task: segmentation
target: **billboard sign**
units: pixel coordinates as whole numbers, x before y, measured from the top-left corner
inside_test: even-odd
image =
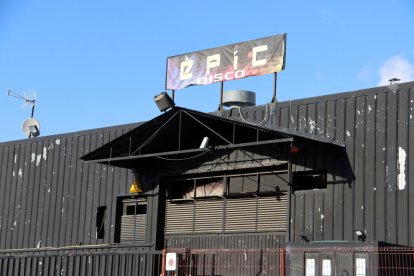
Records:
[[[238,79],[250,76],[262,75],[280,71],[284,69],[285,61],[286,34],[282,34],[215,48],[180,55],[167,58],[166,89],[173,90],[178,90],[193,85],[204,85],[219,82]]]

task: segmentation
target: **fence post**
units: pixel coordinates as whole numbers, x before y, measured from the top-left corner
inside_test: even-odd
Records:
[[[166,249],[163,249],[162,252],[162,257],[161,272],[161,276],[165,276],[165,265],[166,259],[165,261],[166,257]]]
[[[282,248],[280,248],[279,251],[279,264],[280,276],[285,276],[285,250]]]

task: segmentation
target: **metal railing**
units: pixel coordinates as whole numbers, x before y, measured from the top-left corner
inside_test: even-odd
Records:
[[[161,269],[162,253],[159,251],[141,251],[137,248],[116,247],[94,248],[79,248],[51,249],[32,249],[27,251],[21,250],[0,251],[0,275],[104,275],[160,275]]]
[[[168,276],[189,275],[247,275],[314,276],[321,275],[325,276],[338,275],[342,276],[391,275],[414,275],[414,249],[401,247],[387,247],[383,248],[373,247],[353,247],[307,248],[309,247],[289,249],[280,247],[280,249],[207,249],[201,250],[179,249],[170,249],[163,251],[163,262],[162,275]],[[167,253],[175,253],[175,264],[168,259]],[[174,270],[168,271],[168,261]]]
[[[391,275],[414,275],[414,248],[404,247],[389,247],[373,246],[363,243],[347,247],[339,245],[326,247],[314,246],[310,242],[310,246],[303,243],[303,247],[287,244],[279,248],[253,249],[168,249],[161,251],[143,251],[142,248],[132,246],[122,247],[109,246],[105,247],[84,247],[53,249],[42,249],[10,250],[0,251],[0,275],[146,275],[178,276],[183,275],[247,275],[314,276],[321,275],[325,276],[338,275],[342,276]]]

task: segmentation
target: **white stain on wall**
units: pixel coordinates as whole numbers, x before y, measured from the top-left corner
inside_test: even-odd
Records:
[[[405,168],[406,160],[407,154],[406,156],[406,151],[401,147],[399,147],[398,154],[398,177],[397,181],[398,189],[400,190],[404,190],[406,186]]]
[[[42,156],[43,155],[39,154],[36,156],[36,165],[37,167],[40,163]]]
[[[314,133],[316,126],[316,122],[310,118],[308,118],[308,123],[310,131],[310,133]]]
[[[43,147],[43,159],[46,160],[47,158],[47,148],[45,147]]]

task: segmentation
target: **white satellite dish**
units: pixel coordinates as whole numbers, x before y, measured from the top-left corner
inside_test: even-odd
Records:
[[[34,118],[28,118],[22,122],[22,130],[26,135],[28,138],[40,136],[40,123]]]

